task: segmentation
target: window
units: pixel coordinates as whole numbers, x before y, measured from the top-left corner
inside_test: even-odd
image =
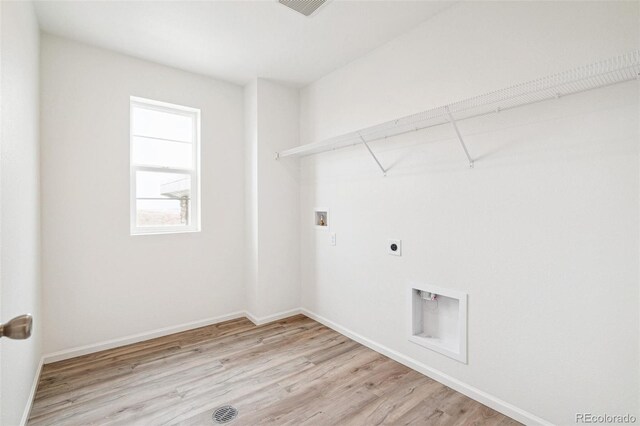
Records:
[[[131,193],[131,234],[148,234],[199,231],[199,194],[200,180],[199,167],[200,111],[196,109],[139,98],[131,97],[130,104],[130,171]]]

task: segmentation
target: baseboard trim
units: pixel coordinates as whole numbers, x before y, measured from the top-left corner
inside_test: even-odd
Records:
[[[528,425],[547,426],[553,426],[551,423],[511,404],[435,369],[402,354],[383,345],[377,343],[332,321],[302,307],[299,311],[304,315],[371,349],[388,357],[439,382],[515,420]]]
[[[39,380],[44,362],[44,357],[41,357],[39,363],[38,367],[35,374],[32,385],[27,402],[20,423],[21,426],[26,426],[33,404],[39,381]]]
[[[262,317],[257,317],[249,312],[245,312],[246,317],[252,322],[256,325],[262,325],[283,319],[289,317],[303,313],[300,308],[296,308],[289,310],[285,311]]]
[[[105,350],[119,347],[135,343],[184,331],[215,324],[239,318],[246,317],[247,313],[243,311],[239,311],[225,315],[186,323],[176,326],[167,327],[129,336],[69,349],[43,355],[44,364],[47,364]]]

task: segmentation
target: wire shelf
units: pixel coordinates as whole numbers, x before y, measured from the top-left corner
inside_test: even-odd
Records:
[[[616,84],[640,78],[640,50],[635,50],[626,54],[505,88],[438,107],[318,142],[300,146],[276,153],[276,158],[299,157],[361,144],[431,127],[462,120],[497,112]]]

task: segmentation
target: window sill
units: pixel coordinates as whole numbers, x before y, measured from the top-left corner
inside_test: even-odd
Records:
[[[201,232],[201,229],[175,229],[169,230],[155,229],[146,230],[142,231],[138,230],[130,232],[130,236],[135,236],[156,235],[175,234],[196,233]]]

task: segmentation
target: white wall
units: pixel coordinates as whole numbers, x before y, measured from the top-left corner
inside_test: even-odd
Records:
[[[1,124],[0,156],[1,182],[0,192],[1,214],[0,222],[1,252],[0,279],[1,320],[6,321],[19,314],[30,313],[34,316],[33,336],[28,340],[18,341],[4,338],[0,341],[1,355],[0,425],[19,425],[23,412],[28,408],[30,394],[41,356],[42,316],[40,306],[40,209],[38,123],[38,59],[39,31],[31,2],[0,2],[1,24],[0,72]]]
[[[577,412],[639,414],[638,216],[639,169],[638,164],[639,108],[637,81],[460,123],[460,128],[477,163],[471,171],[451,128],[442,126],[370,145],[392,171],[384,179],[363,146],[306,157],[301,168],[302,300],[305,308],[375,342],[555,424],[572,424]],[[308,143],[467,97],[639,48],[638,3],[472,2],[455,5],[419,27],[301,90],[301,140]],[[467,366],[408,342],[407,286],[414,281],[469,292]],[[337,233],[337,246],[331,248],[324,232],[314,230],[311,220],[314,205],[331,209],[331,230]],[[403,257],[392,257],[384,251],[389,238],[403,239]]]
[[[259,320],[298,308],[300,304],[299,209],[299,167],[297,162],[274,162],[275,152],[299,143],[299,91],[265,79],[257,79],[245,87],[245,112],[249,115],[245,118],[246,164],[246,182],[247,264],[248,311]]]
[[[44,351],[49,353],[219,316],[244,309],[243,256],[244,237],[243,160],[243,93],[240,87],[44,34],[41,41],[41,81],[43,279],[45,307]],[[202,231],[198,233],[129,236],[129,99],[131,95],[199,108],[202,112],[202,201]]]

